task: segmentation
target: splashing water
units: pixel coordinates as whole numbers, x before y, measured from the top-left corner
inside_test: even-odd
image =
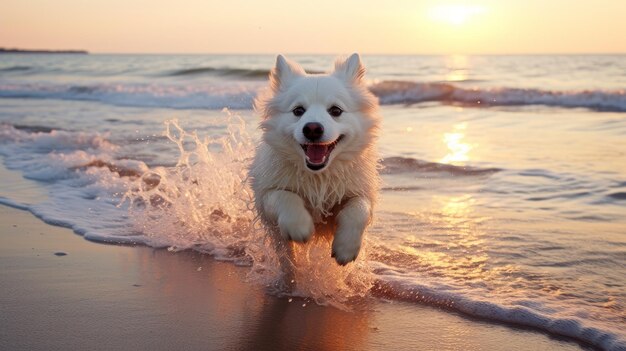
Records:
[[[248,277],[251,282],[263,284],[276,294],[285,295],[285,291],[279,289],[282,272],[277,254],[270,240],[270,232],[256,216],[251,190],[247,180],[247,171],[254,152],[254,142],[246,130],[246,125],[242,118],[225,110],[226,121],[221,121],[220,125],[227,125],[226,132],[218,136],[201,138],[196,132],[186,132],[176,119],[165,122],[166,129],[164,135],[178,147],[179,157],[175,167],[154,167],[133,181],[124,197],[130,204],[129,209],[136,231],[143,233],[151,246],[166,247],[172,251],[192,249],[210,254],[219,260],[231,261],[238,265],[251,266]],[[328,304],[340,307],[347,307],[346,303],[353,298],[366,296],[373,284],[373,276],[366,259],[365,247],[358,261],[345,267],[339,266],[330,256],[330,240],[319,238],[305,245],[293,243],[296,288],[289,295],[311,298],[320,304]]]
[[[254,216],[248,208],[249,196],[244,185],[245,181],[245,165],[250,155],[249,138],[245,135],[243,122],[229,123],[227,135],[214,138],[200,138],[195,132],[191,133],[185,131],[176,120],[166,122],[165,136],[179,147],[180,156],[175,167],[156,167],[146,172],[134,182],[125,196],[131,203],[130,210],[136,229],[150,238],[152,246],[168,246],[173,250],[182,250],[191,248],[210,253],[221,259],[240,259],[241,246],[249,235]],[[236,119],[230,113],[229,120]]]

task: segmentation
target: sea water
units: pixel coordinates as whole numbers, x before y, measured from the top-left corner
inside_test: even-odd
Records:
[[[382,103],[383,126],[379,142],[383,183],[373,225],[368,230],[364,251],[355,263],[339,268],[330,257],[329,243],[322,240],[306,246],[297,246],[298,286],[294,294],[309,297],[320,303],[346,307],[354,297],[394,299],[430,304],[490,320],[533,327],[611,350],[626,349],[626,56],[363,56],[368,69],[367,84]],[[1,55],[0,60],[0,153],[5,166],[36,182],[47,196],[27,201],[5,189],[1,203],[30,211],[48,223],[65,226],[94,241],[147,245],[172,250],[194,249],[249,268],[249,284],[272,285],[280,271],[266,235],[253,210],[246,171],[260,134],[251,102],[265,85],[275,57],[262,55]],[[295,56],[308,72],[328,72],[334,58],[325,56]]]

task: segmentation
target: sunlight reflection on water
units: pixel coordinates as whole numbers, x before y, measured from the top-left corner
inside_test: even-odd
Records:
[[[465,132],[468,123],[464,122],[453,125],[453,132],[443,134],[443,141],[446,145],[448,149],[448,153],[439,161],[442,163],[450,164],[457,163],[462,163],[470,160],[469,153],[475,146],[465,142],[464,143]]]

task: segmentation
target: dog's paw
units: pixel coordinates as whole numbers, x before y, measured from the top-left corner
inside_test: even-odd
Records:
[[[331,256],[336,260],[339,265],[344,265],[355,260],[360,252],[362,232],[355,228],[340,228],[336,234],[332,246],[332,252]]]
[[[283,238],[299,242],[305,242],[309,240],[314,231],[314,224],[311,215],[303,208],[292,211],[288,214],[280,215],[278,219],[278,226],[283,237]]]

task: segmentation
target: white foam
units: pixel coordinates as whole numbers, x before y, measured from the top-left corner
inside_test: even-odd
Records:
[[[54,131],[50,133],[30,133],[16,129],[8,125],[0,125],[0,152],[8,169],[21,170],[25,177],[43,182],[49,195],[43,202],[25,205],[34,214],[48,223],[69,228],[91,240],[119,243],[144,243],[144,237],[129,230],[131,226],[127,209],[118,206],[128,180],[105,167],[83,167],[98,160],[104,162],[114,162],[113,154],[117,147],[106,140],[106,136],[97,133]],[[17,207],[8,200],[1,202]]]
[[[585,342],[604,350],[624,350],[626,346],[626,341],[620,337],[619,330],[611,330],[605,326],[598,326],[589,321],[570,316],[561,316],[559,312],[543,306],[540,301],[535,302],[535,306],[530,307],[519,304],[505,303],[494,296],[494,300],[501,302],[489,301],[479,297],[469,291],[459,290],[445,284],[429,285],[425,282],[421,282],[409,273],[404,273],[382,263],[378,262],[372,262],[378,279],[378,292],[383,296],[411,302],[423,303],[453,310],[475,317],[516,325],[535,328],[556,335],[563,336]]]
[[[29,210],[29,204],[27,204],[21,203],[12,199],[7,198],[3,196],[0,196],[0,204],[17,209],[22,210]]]

